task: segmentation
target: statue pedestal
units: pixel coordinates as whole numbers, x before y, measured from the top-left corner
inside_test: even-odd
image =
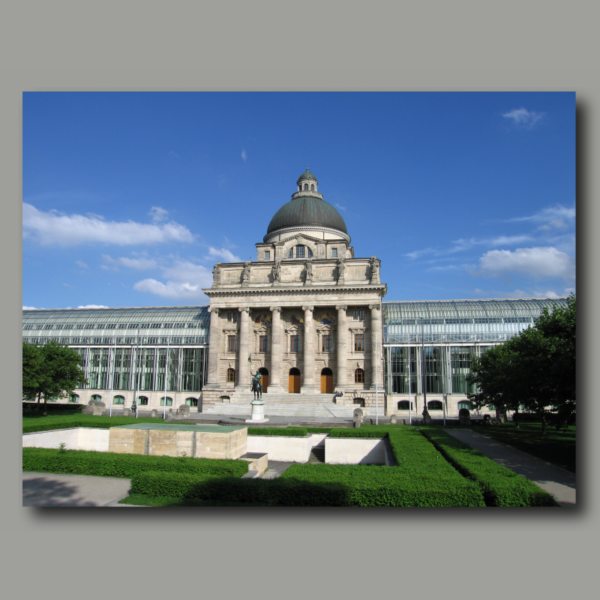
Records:
[[[264,401],[260,400],[256,400],[251,402],[252,407],[252,411],[251,418],[244,421],[247,423],[264,423],[270,421],[264,417]]]

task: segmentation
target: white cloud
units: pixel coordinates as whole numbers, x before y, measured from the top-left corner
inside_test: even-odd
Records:
[[[103,305],[99,305],[91,304],[89,305],[83,305],[76,307],[79,309],[97,309],[108,308],[110,307]]]
[[[79,267],[84,268],[88,268],[88,266],[85,262],[78,260],[77,259],[76,263]]]
[[[166,280],[166,284],[151,277],[138,282],[133,286],[136,291],[148,292],[163,297],[174,299],[201,300],[207,299],[201,288],[209,288],[212,284],[212,272],[203,266],[194,264],[188,261],[177,260],[169,267],[163,269],[163,274]]]
[[[148,214],[152,219],[155,223],[165,221],[168,215],[168,211],[160,207],[153,206]]]
[[[241,159],[242,157],[243,161],[246,161],[247,159],[247,155],[245,149],[243,149],[241,155]]]
[[[38,242],[43,245],[54,245],[71,246],[89,243],[100,243],[120,245],[154,244],[173,241],[180,242],[191,242],[194,238],[191,232],[184,226],[174,222],[159,224],[147,224],[130,221],[124,222],[106,221],[97,217],[92,217],[81,215],[69,215],[61,214],[54,210],[47,212],[40,211],[30,204],[23,203],[23,219],[24,237]]]
[[[505,276],[511,274],[520,274],[536,278],[549,277],[560,277],[566,280],[573,280],[575,275],[575,262],[573,257],[553,247],[537,247],[533,248],[520,248],[514,251],[502,250],[490,250],[480,258],[480,272],[475,274],[480,274],[486,276]]]
[[[342,210],[345,211],[347,210],[347,207],[342,206],[338,203],[335,204],[335,205],[337,208]]]
[[[562,205],[557,205],[553,207],[546,208],[533,215],[522,217],[517,217],[509,219],[505,222],[524,222],[541,223],[539,230],[563,229],[569,227],[568,221],[574,221],[576,215],[576,211],[575,207],[566,207]]]
[[[530,111],[524,108],[516,109],[502,115],[506,119],[512,120],[515,125],[524,127],[531,128],[545,116],[545,113]]]
[[[145,258],[135,258],[121,257],[114,259],[107,255],[103,255],[104,261],[110,265],[117,265],[138,270],[145,270],[155,268],[158,266],[156,260]]]
[[[210,246],[209,251],[210,257],[215,257],[224,259],[227,262],[242,262],[242,259],[235,255],[229,250],[225,248],[219,249],[211,247]]]
[[[23,305],[22,310],[41,310],[35,307],[24,306]]]
[[[428,254],[438,254],[438,251],[433,248],[430,247],[422,250],[418,250],[402,255],[409,258],[414,259],[420,258],[422,256]]]
[[[484,245],[494,247],[521,244],[531,240],[532,238],[526,235],[516,236],[506,236],[502,235],[494,238],[476,239],[477,238],[464,239],[460,239],[453,242],[454,247],[447,251],[453,253],[466,250],[476,245]]]

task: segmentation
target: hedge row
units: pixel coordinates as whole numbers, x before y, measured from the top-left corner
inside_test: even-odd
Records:
[[[28,433],[68,428],[82,427],[91,428],[100,428],[105,429],[135,423],[164,423],[163,418],[145,418],[125,417],[110,417],[86,415],[66,415],[61,417],[60,416],[29,419],[24,419],[23,424],[23,433]]]
[[[248,472],[248,463],[244,461],[182,457],[150,456],[75,450],[62,450],[35,448],[23,448],[23,471],[74,474],[110,477],[131,478],[147,471],[192,474],[196,476],[227,477],[231,476],[240,477]]]
[[[253,436],[283,436],[306,437],[307,433],[307,428],[299,427],[289,427],[285,428],[269,427],[248,427],[248,435]]]
[[[45,406],[44,403],[29,403],[23,402],[23,416],[32,417],[41,417],[43,412],[45,412],[50,415],[80,414],[84,407],[84,405],[75,403],[65,404],[59,404],[47,403]]]
[[[553,496],[522,476],[501,465],[443,431],[435,428],[422,428],[421,431],[456,469],[466,477],[478,483],[482,490],[487,506],[559,506]]]
[[[388,431],[379,429],[377,430],[372,430],[359,428],[357,429],[339,429],[331,430],[329,437],[332,438],[384,438],[388,436]]]

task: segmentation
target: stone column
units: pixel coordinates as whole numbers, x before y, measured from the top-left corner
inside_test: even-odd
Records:
[[[271,368],[267,393],[272,392],[284,392],[281,383],[282,345],[281,311],[281,307],[271,307],[272,316],[271,341],[270,355],[271,359],[270,364]]]
[[[216,389],[219,387],[218,378],[218,366],[220,341],[219,330],[219,307],[209,307],[210,317],[209,345],[208,362],[208,368],[207,381],[203,389]],[[167,378],[169,373],[164,373]]]
[[[336,308],[338,312],[337,335],[337,381],[335,387],[336,389],[345,390],[347,387],[347,352],[348,348],[347,305],[338,305]]]
[[[375,384],[377,379],[376,375],[378,374],[379,389],[383,391],[382,383],[383,381],[383,364],[381,360],[382,355],[383,341],[382,337],[383,333],[381,315],[381,304],[370,304],[369,308],[371,312],[370,318],[371,324],[371,383],[369,389],[373,390],[377,389]]]
[[[314,383],[314,363],[315,351],[313,337],[313,333],[314,329],[313,324],[313,306],[303,306],[304,314],[304,352],[303,361],[304,365],[303,370],[303,383],[301,387],[301,393],[318,393]]]
[[[249,307],[241,307],[239,310],[241,314],[241,319],[238,344],[238,375],[235,389],[244,392],[249,392],[251,388],[251,380],[249,372],[250,365],[248,359],[250,352],[250,333],[249,329],[250,321],[249,314],[250,310]]]

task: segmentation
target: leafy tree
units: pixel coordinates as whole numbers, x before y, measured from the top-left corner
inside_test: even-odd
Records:
[[[494,404],[499,414],[508,409],[518,411],[520,405],[538,414],[542,424],[542,435],[546,434],[549,406],[555,410],[557,427],[569,422],[576,410],[576,386],[575,382],[576,362],[576,300],[573,294],[569,299],[566,307],[554,307],[552,312],[545,309],[533,327],[527,329],[501,346],[495,347],[478,358],[473,359],[469,381],[477,386],[479,391],[467,397],[478,407]]]
[[[66,398],[77,388],[83,387],[87,382],[82,369],[81,358],[75,350],[52,341],[39,348],[23,343],[23,392],[25,396],[38,395],[38,401],[43,394],[45,406],[49,398]]]

